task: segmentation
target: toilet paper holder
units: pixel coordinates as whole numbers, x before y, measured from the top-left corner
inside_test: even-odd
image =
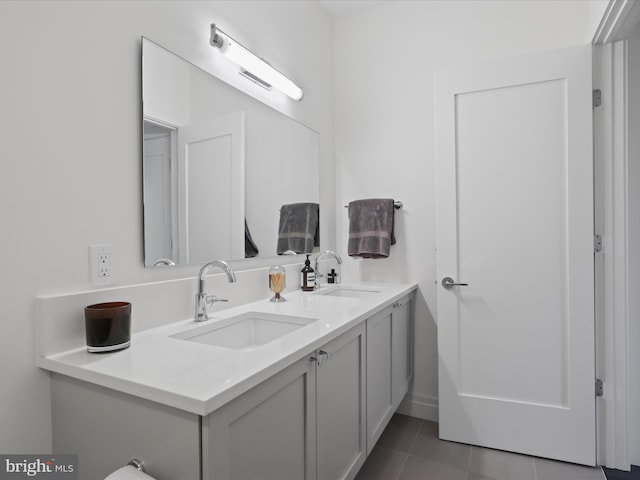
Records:
[[[146,473],[145,470],[145,466],[143,461],[138,459],[133,459],[128,462],[128,465],[132,466],[135,468],[139,471]]]

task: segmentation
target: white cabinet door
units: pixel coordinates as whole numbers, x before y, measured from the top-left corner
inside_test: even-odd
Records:
[[[410,382],[413,372],[412,326],[413,304],[413,296],[408,296],[393,305],[391,338],[392,342],[392,363],[391,367],[392,393],[392,402],[394,413],[408,392]]]
[[[367,319],[367,408],[367,454],[371,451],[393,414],[392,369],[392,315],[393,307],[389,307]]]
[[[317,480],[353,479],[365,460],[366,455],[365,420],[365,325],[361,324],[328,344],[316,352],[317,364]]]
[[[299,361],[203,419],[203,479],[239,480],[256,479],[264,480],[305,479],[312,480],[316,478],[315,381],[315,365],[306,357]]]
[[[369,454],[382,433],[407,392],[412,372],[411,326],[412,312],[412,297],[408,296],[390,306],[367,319],[366,325],[367,336],[367,453]]]
[[[440,436],[444,439],[590,465],[595,463],[593,196],[591,46],[584,46],[446,70],[436,77],[437,238],[439,387]],[[443,286],[445,277],[469,286]]]

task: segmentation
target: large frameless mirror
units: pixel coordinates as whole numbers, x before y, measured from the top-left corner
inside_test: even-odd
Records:
[[[223,82],[214,76],[147,39],[142,37],[144,260],[145,266],[202,263],[214,259],[235,260],[258,257],[271,257],[282,253],[283,226],[287,219],[280,214],[295,205],[319,204],[319,138],[316,132]],[[316,230],[314,249],[318,249]]]

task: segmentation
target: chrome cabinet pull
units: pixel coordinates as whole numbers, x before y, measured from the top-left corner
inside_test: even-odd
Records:
[[[453,279],[453,278],[447,276],[443,278],[441,283],[442,285],[445,289],[450,289],[455,286],[467,286],[470,284],[464,283],[456,283]]]
[[[323,359],[328,359],[330,355],[331,354],[326,351],[322,350],[319,350],[317,356],[312,356],[310,357],[310,361],[314,362],[318,365],[319,365],[325,360]]]

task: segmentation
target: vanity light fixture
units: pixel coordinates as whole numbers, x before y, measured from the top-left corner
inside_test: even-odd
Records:
[[[240,73],[251,80],[265,88],[270,90],[271,85],[295,100],[301,100],[303,96],[303,90],[291,80],[264,60],[247,49],[227,34],[211,23],[211,35],[210,42],[211,46],[218,48],[221,52],[235,63],[241,67]]]

